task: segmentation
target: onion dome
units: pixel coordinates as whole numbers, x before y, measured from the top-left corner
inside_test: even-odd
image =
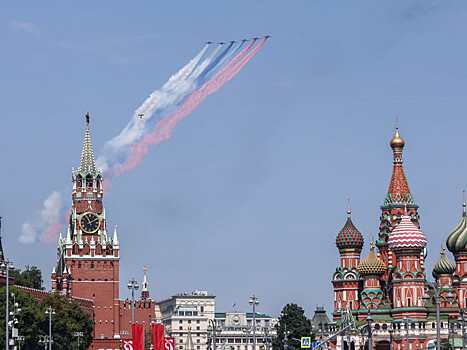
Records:
[[[373,241],[370,244],[370,250],[368,255],[358,266],[358,271],[361,276],[368,275],[377,275],[382,276],[386,271],[386,267],[384,263],[379,259],[377,257],[374,251]]]
[[[396,131],[395,136],[391,139],[390,144],[391,148],[403,148],[405,144],[405,142],[400,136],[398,132],[398,126],[396,126]]]
[[[433,272],[433,276],[436,278],[441,275],[452,275],[455,271],[456,267],[454,263],[448,259],[447,255],[446,257],[445,247],[444,246],[441,252],[439,261],[434,265]]]
[[[359,231],[354,225],[351,219],[351,213],[349,209],[347,212],[348,217],[346,222],[344,226],[339,233],[336,238],[336,245],[339,250],[346,249],[357,249],[361,250],[363,248],[364,240],[363,236]]]
[[[420,229],[415,226],[408,215],[406,210],[403,215],[399,224],[395,227],[390,235],[388,242],[391,250],[418,249],[422,249],[426,247],[427,242],[426,238]]]
[[[448,237],[446,243],[447,248],[452,252],[456,252],[467,251],[467,224],[466,205],[464,200],[463,207],[463,214],[461,220],[457,226]]]

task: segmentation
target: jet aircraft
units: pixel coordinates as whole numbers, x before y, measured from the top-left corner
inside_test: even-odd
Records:
[[[224,42],[221,42],[217,44],[221,45],[224,45],[226,43]]]
[[[255,40],[258,40],[260,38],[258,37],[255,37],[251,39]]]
[[[209,45],[213,43],[212,41],[206,41],[208,42],[204,42]]]
[[[268,38],[272,37],[269,35],[265,35],[264,38],[268,39]]]

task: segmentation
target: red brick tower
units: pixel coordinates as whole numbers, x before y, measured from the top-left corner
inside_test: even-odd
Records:
[[[344,226],[336,238],[336,245],[339,250],[341,258],[341,265],[336,270],[333,276],[334,298],[334,320],[339,319],[340,315],[339,311],[344,309],[359,310],[359,291],[360,277],[357,268],[360,262],[360,255],[364,242],[363,236],[354,225],[351,219],[350,208],[347,213],[347,220]]]
[[[392,231],[399,223],[406,207],[409,215],[414,224],[419,228],[419,216],[417,211],[418,207],[415,203],[409,188],[407,179],[403,167],[402,152],[406,142],[400,137],[397,125],[395,136],[391,139],[390,144],[393,151],[393,170],[387,194],[384,203],[381,207],[382,213],[380,219],[380,226],[378,238],[376,242],[381,260],[385,263],[388,268],[382,279],[389,282],[393,267],[395,266],[395,254],[389,249],[388,240]]]
[[[119,245],[116,225],[112,238],[108,236],[105,211],[103,204],[102,172],[96,168],[89,130],[89,115],[86,115],[86,128],[81,158],[78,170],[73,170],[72,175],[73,188],[72,195],[72,205],[66,238],[59,237],[57,263],[52,273],[52,288],[70,296],[94,300],[94,309],[95,319],[94,338],[110,339],[119,337]]]

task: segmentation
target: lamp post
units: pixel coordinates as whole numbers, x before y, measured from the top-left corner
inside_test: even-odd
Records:
[[[9,270],[14,268],[13,264],[7,257],[6,260],[2,261],[1,265],[0,265],[2,269],[5,269],[6,275],[6,312],[5,329],[6,333],[5,337],[6,345],[6,349],[9,349]]]
[[[449,333],[451,336],[452,349],[454,349],[455,331],[454,326],[455,328],[455,323],[449,321],[450,319],[448,318],[448,327]]]
[[[462,309],[460,309],[460,315],[458,319],[459,325],[461,326],[462,336],[462,344],[463,350],[466,350],[465,339],[465,321],[464,310]]]
[[[437,350],[441,350],[440,341],[440,313],[441,295],[443,286],[447,284],[446,283],[445,281],[444,283],[440,285],[439,283],[433,284],[428,284],[429,287],[432,287],[434,296],[435,297],[436,311],[436,318],[437,340]],[[453,300],[454,299],[454,295],[449,291],[445,297],[445,299],[449,302]],[[422,297],[422,298],[425,302],[429,300],[432,298],[428,295],[430,294],[425,293]]]
[[[246,338],[246,342],[245,349],[248,350],[249,339],[250,331],[251,333],[251,328],[247,327],[244,327],[243,330],[244,334],[245,332]]]
[[[284,350],[287,350],[288,348],[288,336],[290,335],[290,331],[287,331],[286,323],[284,323]]]
[[[388,328],[389,336],[390,341],[389,339],[390,345],[389,343],[390,347],[389,350],[393,350],[393,335],[394,329],[392,327],[392,322],[391,325],[389,329]]]
[[[46,335],[42,335],[40,336],[39,337],[39,344],[44,345],[44,349],[47,350],[48,338],[48,336]]]
[[[19,338],[18,337],[18,327],[17,329],[18,322],[18,318],[19,312],[22,310],[19,308],[19,304],[16,301],[15,295],[13,292],[9,295],[13,298],[14,304],[13,302],[14,309],[8,314],[13,318],[9,322],[10,327],[11,331],[11,338],[13,338],[9,341],[14,345],[15,339]]]
[[[406,316],[404,318],[406,325],[406,350],[409,350],[409,321],[410,319],[408,314],[406,314]]]
[[[257,297],[254,294],[251,298],[250,296],[249,304],[253,306],[253,350],[256,350],[256,306],[259,305],[259,301]]]
[[[134,278],[132,278],[127,285],[128,289],[132,291],[132,324],[134,324],[134,315],[135,301],[134,292],[139,289],[139,286],[137,282]]]
[[[219,325],[218,327],[215,322],[211,319],[208,320],[208,324],[207,331],[208,331],[212,341],[213,346],[213,350],[216,350],[216,346],[217,340],[216,338],[217,334],[221,332],[222,330]]]
[[[373,349],[372,340],[372,332],[371,325],[373,320],[370,313],[369,313],[365,320],[367,321],[368,327],[368,335],[369,345],[368,350],[372,350]]]
[[[25,336],[18,336],[17,338],[18,346],[18,350],[21,350],[21,342],[23,342],[25,338],[23,337]]]
[[[81,342],[80,344],[80,338],[83,337],[83,332],[74,332],[74,336],[77,337],[77,340],[78,350],[80,349]]]
[[[52,315],[55,315],[55,311],[53,310],[51,306],[50,306],[46,309],[45,314],[49,316],[49,334],[48,338],[49,350],[52,350],[52,345],[53,341],[52,334]]]

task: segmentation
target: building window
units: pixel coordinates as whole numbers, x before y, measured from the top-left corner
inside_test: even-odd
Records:
[[[179,311],[179,316],[184,316],[185,315],[184,311]]]
[[[183,339],[180,339],[180,343],[183,343]]]
[[[201,313],[205,312],[204,311],[204,306],[201,306],[200,309]]]
[[[193,316],[197,316],[198,314],[198,312],[197,311],[193,311]]]
[[[78,269],[81,269],[81,262],[78,262]]]
[[[191,320],[188,320],[188,323],[191,324]]]
[[[181,326],[179,326],[179,330],[182,330],[184,328]]]
[[[197,325],[196,330],[200,330],[200,326],[198,326]]]
[[[94,269],[94,262],[91,262],[91,269]]]
[[[87,175],[86,178],[86,187],[93,187],[93,180],[91,175]]]
[[[182,324],[184,322],[181,320],[179,320],[179,323]]]
[[[81,278],[78,278],[78,281],[81,281]]]
[[[190,311],[186,311],[185,314],[185,316],[192,316],[192,312]]]
[[[197,320],[198,325],[200,322],[200,320]]]

